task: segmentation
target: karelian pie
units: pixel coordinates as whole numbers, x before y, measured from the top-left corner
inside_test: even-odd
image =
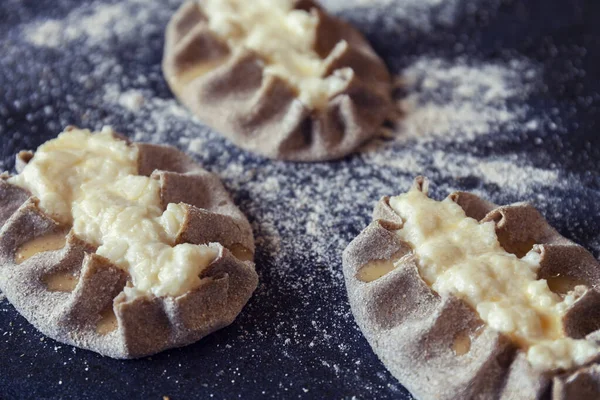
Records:
[[[172,18],[167,28],[163,64],[163,72],[174,93],[198,118],[224,135],[240,147],[276,159],[295,161],[331,160],[345,156],[373,136],[392,110],[391,79],[386,66],[359,31],[347,23],[329,14],[315,2],[308,0],[199,0],[185,3]]]
[[[600,398],[600,365],[598,361],[600,330],[600,264],[587,250],[559,235],[531,205],[521,203],[499,207],[467,192],[454,193],[440,203],[427,197],[427,180],[418,177],[412,190],[397,197],[384,197],[375,208],[372,222],[344,251],[344,271],[349,298],[356,321],[375,352],[390,371],[415,397],[421,400],[490,399],[531,399],[578,400]]]
[[[150,355],[166,349],[191,344],[212,332],[231,324],[258,285],[253,262],[254,242],[251,228],[246,218],[234,204],[218,178],[197,165],[183,153],[172,147],[128,142],[108,128],[99,133],[69,128],[56,138],[40,146],[36,153],[22,152],[17,157],[17,176],[4,174],[0,180],[0,288],[19,312],[40,331],[55,340],[115,358],[132,358]]]

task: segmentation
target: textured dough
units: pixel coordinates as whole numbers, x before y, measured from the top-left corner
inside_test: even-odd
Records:
[[[231,31],[210,19],[213,0],[201,0],[184,4],[173,17],[167,29],[163,69],[166,78],[178,98],[203,121],[218,130],[239,146],[272,158],[297,161],[314,161],[340,158],[350,153],[375,134],[392,109],[390,74],[386,67],[361,34],[347,23],[329,15],[315,2],[308,0],[271,0],[279,6],[285,2],[297,14],[306,14],[296,25],[306,29],[314,25],[314,32],[308,31],[306,35],[311,41],[312,50],[302,57],[265,57],[269,50],[279,55],[283,46],[260,42],[227,38],[221,31]],[[305,42],[291,40],[290,47],[304,49]],[[299,70],[308,71],[305,76],[300,76]],[[299,64],[307,67],[293,68]]]
[[[346,248],[343,258],[345,278],[350,302],[356,321],[375,352],[393,375],[419,399],[544,399],[551,391],[553,399],[600,399],[600,372],[595,361],[574,370],[543,373],[534,370],[527,361],[525,352],[521,350],[507,337],[485,326],[475,311],[463,301],[452,295],[438,295],[422,280],[411,247],[399,240],[396,231],[402,227],[403,221],[389,206],[389,198],[385,197],[375,207],[372,223]],[[522,203],[499,207],[468,193],[454,193],[450,197],[464,209],[467,215],[478,220],[494,222],[502,245],[508,252],[519,248],[524,243],[533,242],[540,255],[541,267],[537,276],[544,279],[560,275],[585,283],[582,295],[568,310],[563,319],[563,327],[568,336],[597,342],[600,332],[600,296],[596,286],[600,281],[600,265],[589,252],[558,234],[532,206]],[[396,267],[380,278],[369,282],[363,282],[357,278],[359,271],[372,260],[402,260]],[[427,184],[425,180],[418,178],[415,184],[425,192]],[[469,345],[457,350],[457,345],[466,337]]]
[[[19,247],[37,238],[66,231],[64,227],[41,210],[36,199],[23,189],[7,182],[8,174],[4,174],[0,180],[0,289],[20,313],[41,332],[56,340],[115,358],[134,358],[153,354],[169,348],[187,345],[233,322],[256,288],[258,280],[252,260],[243,261],[235,256],[239,246],[254,254],[254,242],[251,228],[246,218],[234,204],[218,178],[200,167],[174,147],[135,143],[138,150],[138,171],[140,175],[149,176],[160,183],[160,194],[163,207],[170,203],[184,203],[185,213],[183,225],[176,238],[176,243],[208,244],[217,254],[216,259],[200,273],[200,286],[178,297],[147,294],[130,297],[123,293],[129,278],[127,273],[96,253],[94,247],[69,232],[64,248],[37,254],[17,265],[15,257]],[[49,278],[60,274],[74,276],[78,280],[72,291],[49,290]],[[31,153],[19,153],[17,164],[18,171],[31,159]]]

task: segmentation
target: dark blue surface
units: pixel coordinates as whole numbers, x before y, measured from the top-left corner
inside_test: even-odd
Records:
[[[6,300],[0,302],[0,399],[123,399],[254,398],[410,398],[376,358],[352,320],[340,274],[339,252],[368,223],[371,207],[381,195],[401,191],[407,178],[422,171],[411,171],[397,180],[392,174],[364,165],[360,157],[352,157],[337,163],[298,165],[273,162],[239,151],[216,134],[204,132],[204,151],[195,157],[206,167],[222,175],[234,198],[252,222],[258,240],[257,267],[262,284],[235,324],[195,344],[136,361],[115,361],[44,338],[14,310]],[[542,202],[540,208],[561,233],[598,253],[600,233],[600,78],[600,2],[596,1],[465,1],[451,24],[439,22],[432,11],[433,30],[407,26],[402,34],[390,32],[388,16],[365,21],[361,8],[343,13],[365,33],[396,74],[417,56],[427,54],[450,59],[463,55],[479,61],[503,62],[522,57],[543,65],[543,86],[527,99],[530,115],[552,115],[561,122],[555,130],[542,127],[534,134],[507,133],[493,137],[494,146],[486,145],[490,137],[446,144],[444,151],[485,157],[517,155],[533,167],[557,169],[567,182],[557,187],[543,187],[539,193],[561,201]],[[140,117],[105,104],[102,91],[108,81],[121,90],[135,88],[158,100],[172,98],[160,71],[164,26],[177,1],[165,2],[164,10],[148,20],[153,26],[139,34],[138,40],[107,36],[105,42],[91,47],[76,39],[61,49],[35,46],[23,40],[25,26],[50,18],[63,18],[83,2],[72,0],[3,0],[0,4],[0,158],[5,169],[12,169],[14,153],[23,148],[34,148],[70,124],[94,128],[110,123],[126,135],[142,130],[159,134],[153,140],[182,146],[179,139],[199,124],[170,117],[168,133],[161,129],[151,112]],[[522,199],[472,175],[452,180],[433,168],[426,171],[443,188],[477,189],[498,203]],[[321,221],[323,239],[307,238],[304,228],[313,201],[331,209],[332,218]],[[93,74],[94,66],[105,57],[113,57],[119,71]],[[343,182],[348,191],[331,193],[314,187],[326,181]],[[277,175],[278,191],[263,194],[254,184],[265,181]],[[336,210],[336,205],[355,202],[355,210]],[[244,166],[239,173],[232,172],[232,165]],[[543,138],[541,147],[535,138]]]

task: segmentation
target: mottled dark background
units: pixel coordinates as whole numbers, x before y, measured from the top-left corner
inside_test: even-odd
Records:
[[[0,4],[0,160],[2,169],[12,170],[14,153],[23,148],[33,149],[69,124],[98,129],[106,123],[137,139],[173,144],[192,153],[203,166],[221,175],[235,199],[252,222],[258,244],[257,267],[262,284],[235,324],[193,345],[140,360],[118,361],[60,344],[43,336],[22,318],[6,300],[0,301],[0,399],[117,399],[262,398],[409,398],[408,394],[382,366],[356,327],[348,306],[341,273],[340,251],[368,222],[372,206],[380,196],[404,191],[415,174],[425,173],[435,181],[434,194],[441,197],[451,189],[474,190],[496,202],[533,201],[561,233],[591,249],[597,257],[600,249],[600,138],[597,123],[600,117],[600,5],[597,0],[525,1],[476,0],[441,2],[439,6],[422,5],[422,23],[410,23],[397,11],[405,1],[380,6],[348,7],[338,12],[361,29],[397,75],[421,54],[452,61],[460,57],[478,63],[507,63],[517,58],[540,66],[540,84],[526,96],[528,118],[540,116],[541,124],[534,130],[505,129],[470,140],[435,142],[411,150],[410,143],[389,143],[384,150],[401,159],[410,152],[419,152],[424,166],[418,170],[370,163],[362,154],[338,162],[315,164],[286,164],[243,153],[177,107],[160,71],[164,27],[179,1],[156,2],[141,0],[86,2],[71,0],[3,0]],[[524,166],[557,172],[559,178],[554,182],[500,186],[476,172],[456,176],[427,161],[427,152],[440,151],[458,156],[465,154],[485,160],[501,160],[512,157]],[[69,31],[69,24],[103,4],[124,5],[123,15],[109,14],[110,23],[89,22],[88,34],[100,35],[99,42]],[[27,36],[47,19],[63,22],[55,27],[70,39],[57,46],[44,46]],[[140,93],[146,102],[137,109],[125,98],[118,93]],[[449,17],[446,2],[454,5]]]

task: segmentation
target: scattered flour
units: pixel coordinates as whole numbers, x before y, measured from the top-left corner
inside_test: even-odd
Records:
[[[558,171],[539,168],[527,165],[519,154],[510,154],[503,157],[490,157],[484,158],[465,153],[455,153],[439,150],[428,150],[420,144],[414,144],[409,151],[399,153],[398,150],[382,150],[365,153],[364,157],[366,162],[385,168],[393,168],[405,174],[432,176],[446,180],[457,180],[474,177],[480,182],[497,185],[501,190],[523,198],[533,200],[533,192],[541,187],[554,188],[564,186],[560,175]]]
[[[376,165],[382,168],[394,168],[400,173],[411,175],[420,174],[446,180],[456,180],[473,177],[483,183],[497,185],[501,190],[528,199],[538,187],[556,187],[562,183],[558,172],[527,165],[527,160],[517,154],[509,154],[502,157],[474,155],[470,148],[476,146],[493,147],[496,139],[517,135],[532,134],[543,127],[546,117],[532,116],[526,101],[528,96],[538,87],[541,70],[530,62],[523,60],[513,60],[506,63],[481,63],[461,57],[453,60],[445,60],[423,56],[411,63],[396,79],[399,93],[398,103],[399,113],[390,135],[391,141],[375,141],[366,145],[363,157],[366,163]]]
[[[145,117],[135,126],[141,128],[134,131],[128,130],[128,134],[133,135],[133,139],[137,141],[147,140],[157,143],[163,142],[167,140],[166,135],[172,132],[175,125],[174,121],[181,120],[192,123],[198,126],[197,129],[206,130],[183,106],[173,99],[165,99],[152,95],[151,91],[133,90],[129,90],[121,91],[119,85],[112,83],[108,83],[103,86],[102,101],[109,105],[118,106],[127,111]],[[203,139],[197,138],[192,146],[192,140],[186,137],[184,132],[182,132],[182,142],[193,148],[189,150],[198,152],[201,148],[198,141]],[[108,60],[104,62],[113,62],[116,60]]]
[[[38,46],[51,47],[58,47],[61,43],[62,32],[64,26],[62,21],[53,20],[49,20],[37,25],[32,25],[25,30],[26,37],[29,42]]]
[[[161,12],[172,13],[168,3],[182,3],[184,0],[168,0],[164,1],[142,0],[126,0],[110,4],[100,3],[84,4],[70,12],[63,20],[47,20],[43,22],[34,22],[24,27],[24,33],[27,40],[34,45],[53,48],[66,45],[71,42],[85,40],[87,46],[112,45],[106,41],[135,33],[141,37],[146,37],[155,28],[144,23]]]
[[[526,100],[539,76],[539,70],[529,62],[514,60],[506,64],[477,63],[461,58],[449,61],[425,56],[417,60],[402,72],[397,81],[398,89],[408,93],[397,102],[402,114],[399,120],[400,140],[416,138],[420,140],[465,141],[502,129],[519,130],[528,130],[537,128],[538,124],[536,120],[532,120],[523,125],[522,120],[527,114]]]
[[[189,140],[188,145],[187,147],[189,151],[193,153],[197,153],[197,154],[202,152],[205,142],[203,139],[199,138],[194,138]]]
[[[362,21],[377,22],[379,27],[387,31],[399,33],[410,31],[430,31],[437,26],[452,26],[455,22],[460,11],[466,8],[468,12],[473,12],[481,8],[490,11],[500,4],[500,0],[322,0],[321,3],[331,11],[335,13],[360,13],[358,18]]]
[[[368,223],[373,206],[380,197],[407,191],[415,175],[424,174],[433,180],[433,195],[445,195],[452,190],[468,189],[496,202],[527,200],[547,205],[539,196],[552,197],[554,189],[563,187],[567,177],[555,170],[540,167],[519,152],[495,152],[498,141],[525,135],[533,137],[558,122],[533,113],[527,106],[528,97],[537,90],[543,72],[537,65],[524,59],[486,62],[464,57],[442,59],[428,53],[402,62],[403,68],[391,65],[398,77],[397,102],[403,116],[395,122],[389,139],[370,142],[360,154],[336,162],[308,164],[272,161],[241,151],[196,119],[171,96],[160,74],[160,60],[147,56],[160,54],[164,27],[181,0],[124,0],[108,4],[100,2],[78,5],[64,19],[25,23],[20,29],[36,50],[62,54],[49,69],[73,69],[78,59],[85,59],[91,67],[75,74],[65,74],[65,86],[82,86],[88,91],[70,99],[62,87],[58,97],[69,100],[62,108],[50,103],[37,125],[57,133],[66,118],[79,118],[92,112],[90,119],[80,118],[94,130],[109,125],[139,141],[174,144],[192,154],[202,165],[218,174],[252,223],[256,239],[261,286],[232,329],[239,335],[228,343],[237,348],[287,348],[281,357],[290,359],[297,368],[321,372],[324,380],[341,380],[355,388],[374,390],[371,395],[384,397],[396,392],[382,366],[366,356],[363,338],[354,326],[344,291],[339,254]],[[322,3],[337,13],[365,22],[377,21],[399,33],[406,26],[428,31],[437,24],[452,24],[460,7],[467,5],[476,6],[484,0],[326,0]],[[239,351],[240,363],[246,362],[247,351]],[[216,379],[225,382],[228,372]],[[332,348],[339,348],[341,353],[332,355]],[[287,383],[273,381],[273,387]],[[291,397],[281,391],[277,397]],[[380,380],[373,371],[383,374]]]
[[[131,90],[126,92],[125,92],[120,95],[118,100],[120,105],[127,109],[131,111],[138,111],[143,106],[145,99],[143,95],[140,91],[136,90]],[[107,92],[108,100],[110,99],[110,94]]]
[[[123,28],[130,29],[129,21],[122,20],[123,13],[127,3],[118,3],[114,4],[102,4],[94,5],[90,7],[84,6],[75,10],[64,20],[49,20],[42,23],[33,25],[26,30],[28,41],[39,46],[56,47],[69,42],[85,37],[99,42],[108,39],[114,32],[121,33]],[[109,26],[116,30],[109,29]]]
[[[331,11],[336,12],[359,8],[367,10],[377,10],[384,7],[393,7],[395,12],[405,15],[413,14],[414,18],[416,14],[425,11],[437,8],[441,6],[451,4],[454,8],[459,1],[453,0],[322,0],[321,3]]]
[[[442,151],[438,150],[433,153],[433,160],[435,167],[448,173],[448,177],[455,179],[468,176],[473,176],[480,177],[484,182],[496,184],[503,190],[507,188],[518,191],[519,188],[527,190],[527,187],[557,187],[561,183],[559,179],[560,175],[557,171],[548,170],[537,168],[523,164],[521,157],[517,154],[511,154],[502,158],[488,159],[481,159],[474,157],[466,157],[445,153]],[[530,193],[524,193],[525,196],[530,196]]]

